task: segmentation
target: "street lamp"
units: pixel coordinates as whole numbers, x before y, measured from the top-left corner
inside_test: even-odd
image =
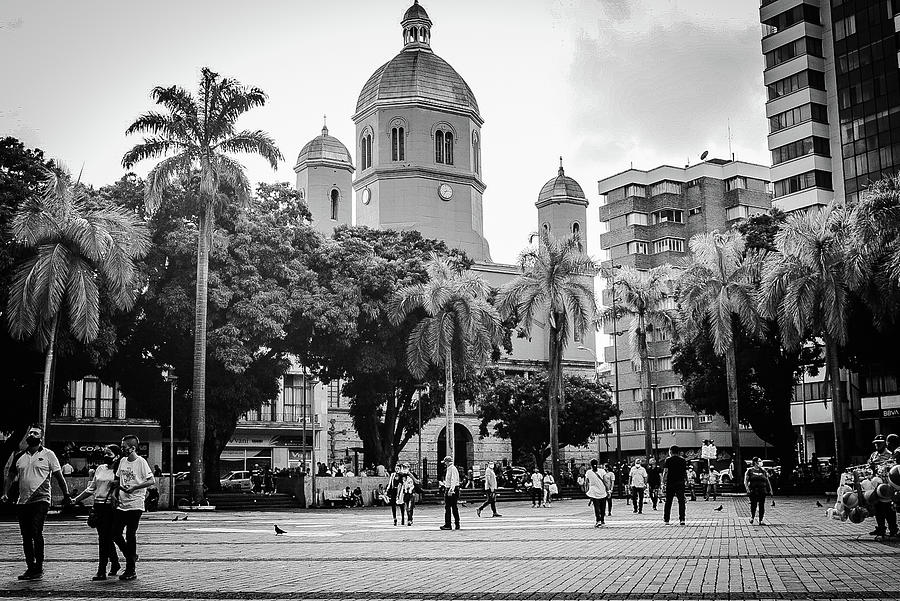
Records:
[[[170,453],[169,478],[169,510],[174,509],[174,475],[175,471],[174,462],[174,389],[178,378],[176,377],[174,367],[168,366],[163,371],[163,379],[170,384],[170,432],[169,449]]]
[[[653,412],[654,443],[654,455],[657,461],[659,461],[659,449],[658,426],[657,400],[656,395],[657,387],[654,383],[651,387],[651,400]]]

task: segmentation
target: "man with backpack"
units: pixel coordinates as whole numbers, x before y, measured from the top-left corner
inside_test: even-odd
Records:
[[[591,469],[586,472],[585,479],[586,493],[590,501],[594,508],[596,524],[595,522],[595,529],[605,525],[605,511],[607,503],[606,500],[610,492],[607,488],[605,481],[606,474],[605,470],[599,468],[599,463],[596,459],[591,461]]]

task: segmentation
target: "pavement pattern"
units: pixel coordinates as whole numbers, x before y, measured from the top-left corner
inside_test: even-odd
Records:
[[[175,512],[145,514],[138,532],[138,580],[90,582],[96,570],[96,535],[82,520],[49,520],[45,528],[46,558],[43,580],[23,583],[14,578],[24,570],[17,524],[0,522],[0,598],[51,599],[177,599],[452,600],[560,600],[867,599],[900,599],[900,542],[875,542],[867,533],[875,526],[871,519],[857,525],[829,520],[813,498],[777,499],[775,507],[767,507],[767,526],[750,525],[747,498],[689,502],[686,526],[662,523],[662,509],[636,514],[618,498],[605,528],[594,529],[593,512],[585,500],[558,501],[549,508],[533,509],[529,503],[499,503],[502,518],[476,517],[474,506],[461,507],[462,530],[448,532],[437,530],[443,519],[443,507],[418,506],[413,526],[393,526],[388,508],[199,514],[174,522]],[[274,524],[287,532],[276,537]]]

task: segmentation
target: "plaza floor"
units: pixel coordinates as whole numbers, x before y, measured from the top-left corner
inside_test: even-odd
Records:
[[[767,507],[767,526],[749,525],[749,509],[744,498],[730,498],[714,502],[688,502],[687,526],[663,525],[661,512],[648,507],[638,516],[618,498],[606,528],[593,529],[593,513],[584,500],[561,501],[543,510],[521,503],[499,504],[503,518],[477,518],[473,506],[461,508],[462,530],[447,532],[438,530],[444,511],[435,505],[418,507],[413,527],[392,526],[389,509],[373,509],[191,515],[187,521],[172,521],[176,513],[145,514],[139,532],[138,580],[90,582],[95,571],[96,537],[83,521],[47,521],[44,580],[25,584],[14,579],[24,568],[16,523],[0,523],[0,597],[36,599],[319,599],[323,600],[438,599],[546,600],[619,599],[900,599],[900,544],[875,542],[866,534],[874,527],[871,519],[859,525],[828,520],[813,499],[776,499],[776,507]],[[274,524],[288,532],[276,537]]]

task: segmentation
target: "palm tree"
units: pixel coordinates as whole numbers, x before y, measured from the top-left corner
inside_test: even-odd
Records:
[[[147,253],[150,241],[145,225],[134,215],[122,208],[91,197],[61,163],[45,170],[40,193],[26,200],[16,212],[11,222],[11,238],[29,253],[16,269],[7,301],[9,331],[14,338],[36,337],[39,347],[45,350],[44,374],[40,410],[40,422],[46,430],[49,424],[50,400],[55,348],[61,324],[81,342],[89,343],[98,336],[101,288],[114,308],[128,310],[134,305],[136,279],[135,262]]]
[[[548,231],[541,231],[537,248],[526,249],[519,257],[521,274],[503,286],[497,300],[501,314],[505,317],[514,316],[521,320],[525,335],[529,334],[534,322],[538,320],[545,321],[549,327],[548,371],[549,381],[548,405],[550,429],[550,446],[552,470],[555,477],[559,476],[559,443],[558,439],[559,407],[564,398],[564,381],[562,371],[562,358],[571,336],[581,338],[591,325],[596,308],[593,286],[595,266],[590,257],[583,252],[581,241],[577,235],[560,239],[554,239]]]
[[[827,207],[792,213],[777,234],[775,240],[776,252],[771,254],[764,260],[760,302],[761,311],[765,317],[776,319],[786,345],[790,348],[797,348],[810,336],[821,336],[824,341],[832,400],[832,416],[834,427],[836,465],[842,465],[846,451],[842,425],[840,368],[838,360],[838,349],[847,339],[847,318],[850,272],[849,268],[847,212],[843,205],[833,204]]]
[[[126,130],[126,134],[143,133],[145,138],[124,155],[122,165],[129,169],[143,159],[161,158],[147,176],[145,198],[148,212],[157,209],[167,186],[177,179],[187,182],[192,171],[199,171],[199,225],[195,311],[194,364],[191,417],[191,443],[190,448],[192,496],[198,503],[203,497],[204,465],[203,456],[206,430],[205,393],[207,330],[207,296],[209,252],[217,207],[229,201],[229,197],[222,193],[223,186],[230,189],[238,203],[247,204],[250,194],[250,186],[241,164],[228,155],[236,153],[260,154],[274,170],[282,156],[269,135],[262,131],[235,131],[236,120],[245,112],[265,104],[268,96],[260,89],[246,86],[203,68],[197,96],[177,86],[153,88],[151,96],[166,112],[148,112],[138,117]]]
[[[502,333],[501,320],[497,311],[488,301],[489,286],[479,277],[469,272],[461,273],[450,260],[432,253],[427,266],[428,282],[403,288],[397,292],[390,305],[390,320],[397,325],[412,314],[422,310],[425,315],[416,324],[410,334],[407,346],[407,364],[411,374],[417,378],[423,378],[431,365],[443,369],[445,378],[446,454],[455,460],[455,407],[453,370],[463,374],[468,366],[481,365],[489,358],[495,344],[499,343]]]
[[[662,265],[643,272],[626,266],[619,269],[612,278],[612,293],[616,295],[617,301],[614,312],[611,307],[606,309],[598,316],[604,324],[630,316],[629,337],[632,364],[641,374],[642,405],[644,426],[645,455],[650,458],[653,454],[652,419],[652,402],[650,390],[650,365],[647,335],[650,330],[671,331],[675,313],[669,308],[670,298],[673,294],[673,268],[668,265]]]
[[[737,374],[734,341],[735,316],[748,332],[757,333],[761,323],[756,310],[754,276],[759,265],[756,257],[745,254],[745,240],[738,232],[730,231],[726,233],[715,232],[698,234],[692,237],[689,243],[693,261],[678,279],[678,299],[682,317],[690,332],[697,332],[704,321],[708,324],[716,354],[725,356],[727,385],[734,466],[733,482],[742,482],[743,465],[740,447]]]
[[[851,235],[850,246],[852,286],[862,293],[867,288],[873,292],[867,300],[878,320],[893,316],[897,308],[892,302],[896,302],[897,290],[900,285],[900,175],[877,180],[861,193],[859,201],[848,215]]]

